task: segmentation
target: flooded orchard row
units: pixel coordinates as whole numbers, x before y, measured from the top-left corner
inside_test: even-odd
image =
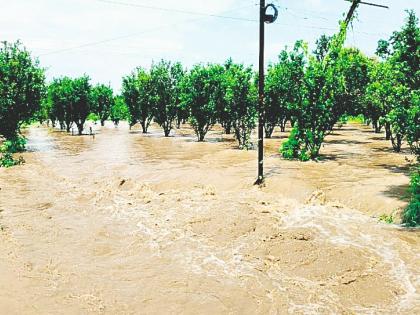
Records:
[[[5,314],[289,314],[420,314],[420,232],[378,222],[379,215],[392,213],[407,203],[402,197],[408,185],[409,155],[392,153],[387,142],[363,125],[349,125],[329,136],[322,152],[323,161],[304,163],[285,161],[279,157],[278,148],[287,135],[278,133],[266,143],[266,162],[267,182],[264,188],[255,188],[256,151],[238,151],[235,140],[215,129],[205,143],[197,143],[190,129],[177,130],[177,137],[163,138],[156,125],[150,134],[143,136],[139,130],[128,131],[127,126],[102,128],[95,137],[74,137],[42,127],[27,130],[29,152],[24,154],[26,165],[0,171],[0,311]]]

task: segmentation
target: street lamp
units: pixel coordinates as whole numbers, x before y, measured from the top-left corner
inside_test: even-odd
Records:
[[[264,112],[264,87],[265,81],[264,69],[265,65],[264,58],[265,34],[265,23],[269,24],[273,23],[277,20],[278,14],[278,10],[274,4],[270,4],[266,5],[264,0],[260,0],[260,36],[259,59],[259,100],[258,109],[259,115],[258,138],[258,178],[255,184],[259,185],[263,184],[264,180],[264,121],[265,117]]]

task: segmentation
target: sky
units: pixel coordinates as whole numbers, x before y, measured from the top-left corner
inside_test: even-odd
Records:
[[[258,65],[258,0],[217,0],[207,1],[185,0],[0,0],[0,41],[21,41],[32,53],[46,70],[48,80],[65,75],[73,77],[88,74],[94,83],[111,84],[118,92],[123,77],[139,66],[149,68],[153,61],[164,59],[181,62],[187,67],[200,62],[223,62],[230,57],[235,61],[254,66]],[[313,48],[317,39],[323,34],[331,35],[338,30],[338,22],[348,10],[351,4],[344,0],[272,0],[279,10],[277,23],[266,26],[266,63],[273,62],[284,47],[292,47],[296,40],[304,40]],[[406,17],[405,9],[413,9],[420,17],[420,0],[366,0],[372,2],[389,6],[389,10],[363,5],[359,8],[357,16],[349,32],[346,45],[358,47],[368,55],[373,55],[379,39],[388,39],[393,31],[400,29]]]

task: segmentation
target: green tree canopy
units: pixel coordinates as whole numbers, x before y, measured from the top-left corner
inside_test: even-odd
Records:
[[[37,59],[32,58],[30,52],[25,49],[19,42],[13,43],[3,42],[0,51],[0,134],[7,139],[15,139],[18,135],[22,124],[29,121],[39,109],[45,92],[45,80],[44,69],[41,68]]]
[[[91,112],[95,113],[99,118],[102,126],[104,126],[106,120],[109,118],[112,106],[114,105],[114,100],[113,91],[111,87],[103,84],[99,84],[92,88],[91,95],[91,100],[92,102],[91,107]]]
[[[184,79],[182,83],[181,103],[187,108],[189,109],[190,117],[190,122],[198,138],[198,141],[204,141],[205,136],[209,130],[213,127],[217,120],[217,105],[218,97],[223,87],[223,80],[224,68],[220,65],[208,64],[210,65],[196,65]]]
[[[154,104],[154,119],[164,130],[165,137],[169,136],[171,131],[174,127],[174,123],[180,102],[181,81],[184,75],[184,71],[180,63],[173,63],[163,60],[158,63],[152,65],[150,73],[151,75],[151,82],[153,89],[152,97]]]

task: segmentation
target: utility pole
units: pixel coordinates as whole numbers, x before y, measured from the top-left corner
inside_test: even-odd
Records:
[[[259,29],[260,33],[259,56],[259,94],[258,111],[259,115],[258,132],[258,178],[254,185],[259,185],[263,184],[264,180],[264,131],[265,117],[264,94],[265,76],[264,72],[265,64],[264,60],[265,48],[265,23],[269,24],[274,23],[277,19],[278,15],[278,11],[276,7],[272,4],[266,5],[264,0],[260,0],[260,22]],[[267,14],[267,12],[270,8],[273,10],[273,14]]]
[[[265,23],[270,24],[276,22],[278,15],[278,10],[275,5],[271,4],[267,5],[265,0],[260,0],[260,16],[259,29],[260,33],[259,58],[259,94],[258,111],[259,115],[258,134],[258,178],[254,185],[262,185],[264,182],[264,131],[265,117],[264,94],[265,76],[264,72],[265,64],[264,60],[265,46]],[[383,8],[388,8],[387,6],[366,2],[359,0],[344,0],[352,3],[351,7],[345,20],[345,28],[342,28],[341,32],[345,32],[355,13],[359,5],[361,4]],[[266,14],[269,9],[273,9],[273,14]]]
[[[356,10],[360,4],[369,5],[367,6],[372,6],[376,7],[389,9],[389,7],[384,5],[382,5],[366,2],[359,0],[344,0],[348,2],[352,2],[352,5],[348,13],[345,21],[346,25],[346,28],[349,23],[350,23],[353,16]]]

